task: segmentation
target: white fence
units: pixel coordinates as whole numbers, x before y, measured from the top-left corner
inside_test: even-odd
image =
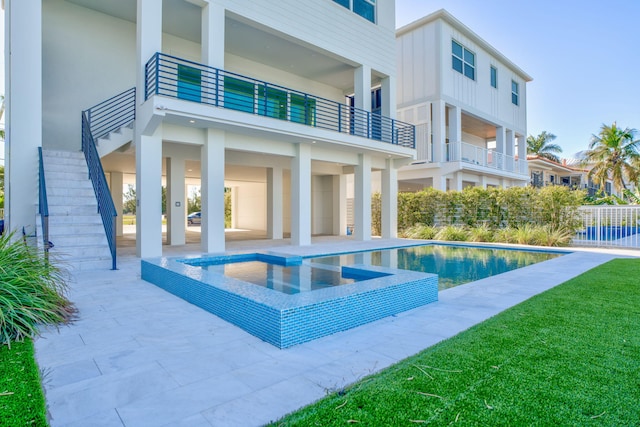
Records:
[[[582,220],[583,224],[576,234],[573,241],[574,246],[622,247],[635,248],[640,249],[640,206],[582,206],[579,210],[582,216]]]

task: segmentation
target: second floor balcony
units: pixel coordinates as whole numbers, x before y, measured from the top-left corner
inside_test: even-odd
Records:
[[[415,129],[413,125],[331,100],[224,70],[215,68],[157,52],[147,63],[145,69],[145,100],[154,95],[160,95],[221,108],[229,109],[257,115],[356,136],[408,148],[415,148]]]
[[[520,159],[516,157],[504,154],[492,149],[488,149],[464,142],[452,142],[447,144],[446,157],[446,161],[451,162],[460,162],[484,167],[501,171],[523,175],[528,175],[528,168],[526,159]]]

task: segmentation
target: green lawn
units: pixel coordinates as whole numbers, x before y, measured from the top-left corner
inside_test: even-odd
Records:
[[[43,396],[38,368],[35,362],[33,344],[29,339],[22,342],[13,342],[10,349],[5,345],[0,345],[0,426],[5,427],[32,426],[36,427],[47,426],[45,401]]]
[[[338,426],[353,425],[372,426],[453,425],[476,426],[638,426],[640,417],[640,259],[618,259],[601,266],[531,299],[423,352],[272,424],[278,426]]]

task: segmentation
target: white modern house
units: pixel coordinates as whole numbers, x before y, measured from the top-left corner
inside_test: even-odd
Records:
[[[399,29],[397,34],[398,92],[398,118],[416,125],[417,160],[399,171],[400,191],[416,191],[428,186],[443,190],[460,190],[467,186],[500,186],[505,187],[526,185],[529,181],[526,158],[526,85],[532,78],[483,39],[445,10],[440,10]]]
[[[57,250],[71,254],[79,244],[75,257],[86,256],[94,245],[108,247],[122,231],[122,184],[134,176],[137,196],[136,254],[141,257],[161,256],[163,251],[161,185],[167,186],[167,245],[185,244],[186,212],[186,182],[199,181],[202,189],[202,252],[225,251],[224,190],[232,189],[235,227],[263,231],[270,240],[290,236],[293,245],[309,245],[315,234],[340,235],[347,233],[347,181],[352,182],[355,239],[370,239],[371,173],[381,172],[383,205],[383,238],[396,236],[397,170],[415,158],[415,126],[396,120],[395,0],[278,0],[5,0],[7,163],[7,226],[30,235],[48,233]],[[48,226],[42,225],[38,214],[48,204]],[[43,174],[39,174],[39,148],[43,149]]]

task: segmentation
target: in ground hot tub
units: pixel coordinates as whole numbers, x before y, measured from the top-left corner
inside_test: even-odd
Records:
[[[251,253],[197,258],[159,258],[142,261],[142,278],[230,322],[263,340],[281,348],[285,348],[345,330],[436,301],[438,297],[437,275],[365,265],[335,266],[311,264],[300,257],[281,256],[271,253]]]

